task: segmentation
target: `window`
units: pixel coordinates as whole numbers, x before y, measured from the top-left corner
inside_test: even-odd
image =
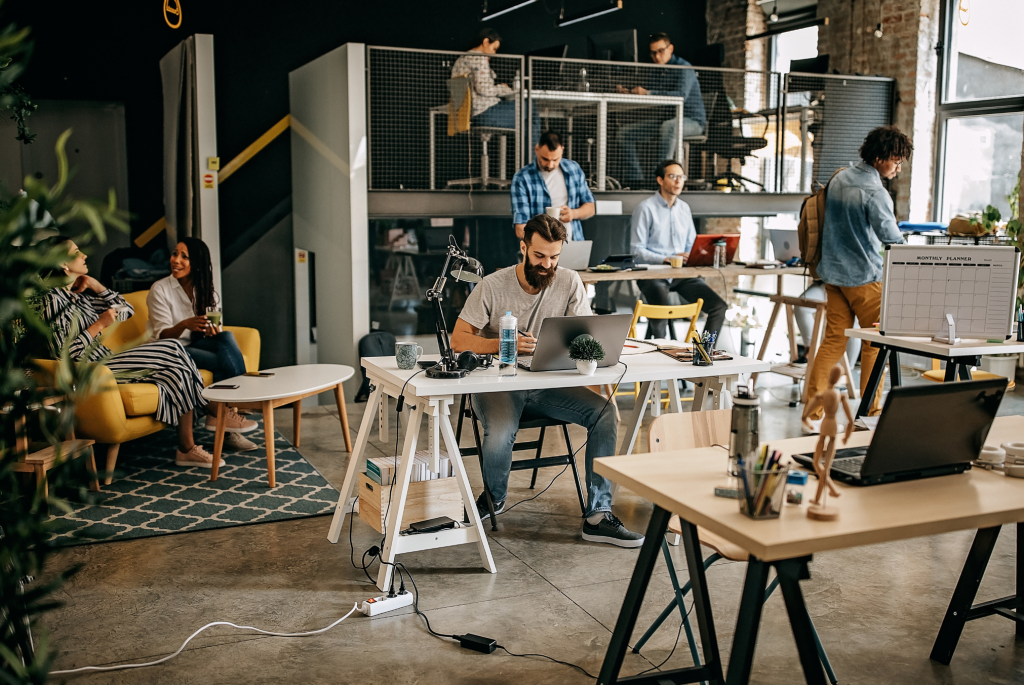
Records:
[[[938,120],[939,142],[936,151],[936,201],[933,206],[933,219],[946,223],[959,214],[984,210],[988,204],[998,208],[1004,219],[1010,218],[1008,196],[1016,182],[1021,166],[1021,151],[1024,140],[1024,53],[1019,48],[1019,29],[1024,23],[1024,1],[1014,0],[943,0],[943,40],[940,46],[940,59]]]
[[[1024,3],[1019,0],[953,0],[947,12],[947,58],[944,101],[949,102],[1019,96],[1024,95],[1024,52],[1020,48],[1020,30],[1024,23]]]
[[[818,39],[818,26],[813,26],[806,28],[790,31],[775,36],[773,41],[772,70],[781,73],[790,73],[791,61],[818,57],[817,43]]]

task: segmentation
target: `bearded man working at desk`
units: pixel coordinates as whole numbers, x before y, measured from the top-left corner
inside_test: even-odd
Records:
[[[554,418],[587,428],[585,468],[588,503],[582,534],[584,540],[632,548],[641,546],[645,536],[628,530],[611,512],[611,482],[593,471],[594,458],[614,455],[617,432],[615,415],[604,398],[586,387],[473,394],[472,399],[474,412],[483,425],[483,479],[493,499],[496,513],[501,513],[505,507],[513,446],[522,416]],[[469,296],[451,336],[451,346],[457,352],[470,350],[479,354],[497,354],[499,349],[499,320],[508,310],[517,317],[521,333],[518,339],[519,354],[533,354],[542,321],[549,316],[578,316],[591,314],[584,286],[577,272],[558,267],[557,262],[567,235],[565,224],[543,213],[526,222],[520,246],[525,260],[519,265],[500,270],[485,277]],[[482,518],[488,516],[485,494],[480,495],[477,506]]]

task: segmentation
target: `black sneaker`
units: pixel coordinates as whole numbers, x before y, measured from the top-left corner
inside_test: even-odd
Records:
[[[490,516],[487,506],[485,493],[481,493],[476,502],[479,516],[482,520]],[[505,504],[505,500],[501,500],[500,502],[494,502],[495,515],[501,514],[504,510]]]
[[[644,535],[627,530],[619,519],[610,513],[605,513],[604,517],[596,524],[592,524],[584,519],[582,536],[584,541],[610,544],[626,548],[638,548],[644,543]]]

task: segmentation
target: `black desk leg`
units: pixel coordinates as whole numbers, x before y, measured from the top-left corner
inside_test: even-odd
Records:
[[[952,382],[956,380],[957,374],[957,362],[951,358],[947,360],[945,370],[943,382]]]
[[[891,387],[898,387],[902,385],[901,378],[901,372],[898,351],[892,350],[889,357],[889,363],[891,379]]]
[[[704,660],[704,669],[709,672],[709,680],[717,684],[722,683],[723,679],[721,660],[710,602],[703,556],[698,536],[697,526],[681,518],[682,540],[687,562],[695,613],[700,635]]]
[[[1000,531],[1000,526],[979,530],[973,543],[952,597],[930,655],[931,659],[945,665],[949,664],[972,608],[973,603]],[[1020,579],[1020,571],[1018,566],[1018,583]],[[1021,545],[1018,540],[1018,552]],[[1021,627],[1018,623],[1018,634]]]
[[[617,681],[625,653],[628,648],[628,641],[634,629],[652,572],[659,556],[661,545],[671,514],[666,510],[656,505],[654,509],[646,532],[646,536],[630,581],[597,682],[601,685],[610,685]]]
[[[888,347],[881,347],[876,358],[868,379],[861,402],[856,413],[856,417],[868,415],[874,397],[879,386],[890,351]]]
[[[980,364],[980,358],[974,358],[972,359],[966,359],[961,361],[958,368],[959,378],[966,381],[972,380],[971,370],[971,366]]]
[[[827,685],[822,665],[818,655],[813,628],[798,581],[811,577],[807,566],[810,556],[780,561],[774,564],[778,575],[790,622],[798,650],[806,682],[810,685]]]
[[[754,557],[749,558],[746,574],[728,668],[727,685],[737,685],[746,684],[749,680],[762,610],[770,565]]]
[[[1016,596],[1016,612],[1018,616],[1024,616],[1024,523],[1017,523],[1016,556],[1016,582],[1015,586]],[[1016,635],[1020,636],[1024,636],[1024,622],[1016,621]]]

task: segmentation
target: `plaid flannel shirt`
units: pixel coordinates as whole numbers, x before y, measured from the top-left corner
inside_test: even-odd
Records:
[[[545,213],[546,207],[551,206],[551,199],[546,186],[535,161],[519,170],[514,176],[511,188],[511,199],[514,224],[524,224],[534,216]],[[568,205],[570,209],[578,209],[582,204],[594,202],[594,198],[588,186],[584,172],[576,162],[563,158],[560,163],[568,194]],[[580,220],[572,220],[570,227],[572,240],[583,240],[584,236]]]

